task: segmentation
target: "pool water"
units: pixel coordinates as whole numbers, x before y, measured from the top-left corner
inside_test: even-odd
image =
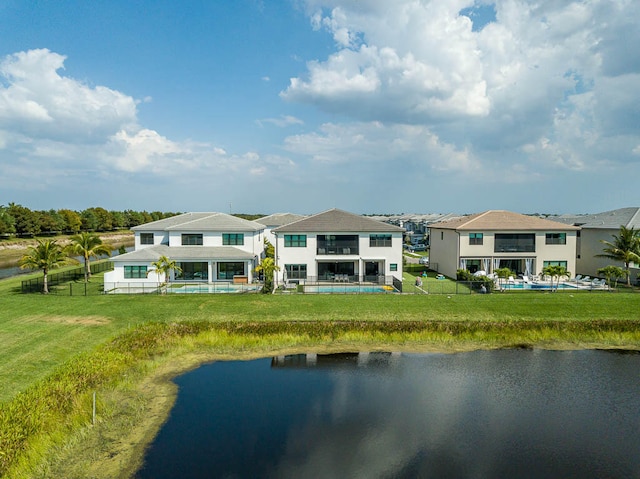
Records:
[[[304,286],[304,293],[394,293],[395,291],[392,287],[388,286],[369,285],[365,286],[361,285],[328,285],[324,286]]]
[[[504,289],[515,289],[538,290],[547,290],[556,289],[556,288],[560,290],[564,289],[573,290],[578,289],[576,285],[572,284],[565,283],[561,283],[558,285],[554,285],[552,289],[551,284],[545,283],[517,283],[513,284],[504,284],[500,286]]]
[[[199,293],[203,294],[210,293],[233,293],[254,292],[261,288],[261,285],[248,285],[246,284],[236,285],[228,283],[223,283],[219,284],[202,284],[186,285],[176,288],[170,288],[168,292],[179,294]]]

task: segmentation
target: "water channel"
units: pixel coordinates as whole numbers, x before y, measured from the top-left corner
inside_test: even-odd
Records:
[[[297,355],[257,360],[210,363],[176,378],[179,394],[169,418],[149,448],[137,478],[386,478],[640,478],[640,354],[595,351],[497,350],[449,354],[358,353],[334,355]]]

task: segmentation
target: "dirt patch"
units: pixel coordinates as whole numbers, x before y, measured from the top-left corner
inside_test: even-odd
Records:
[[[44,322],[74,325],[86,325],[90,326],[101,325],[105,325],[110,323],[110,319],[102,316],[71,316],[49,315],[36,315],[34,316],[30,316],[23,318],[22,322]]]

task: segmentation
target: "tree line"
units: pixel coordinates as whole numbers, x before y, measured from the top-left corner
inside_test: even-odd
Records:
[[[109,211],[101,207],[93,207],[80,211],[76,211],[68,209],[32,210],[27,207],[10,202],[8,206],[0,205],[0,236],[10,236],[31,237],[39,235],[74,234],[81,232],[102,232],[126,229],[146,223],[174,216],[180,213],[153,211],[153,212],[129,210],[119,211]]]

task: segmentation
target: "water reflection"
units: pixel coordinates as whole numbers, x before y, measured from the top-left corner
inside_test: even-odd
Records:
[[[405,355],[386,353],[353,353],[338,355],[295,355],[255,361],[209,364],[176,379],[181,391],[170,418],[147,453],[145,468],[138,473],[139,478],[186,477],[266,477],[273,478],[328,477],[452,478],[479,477],[580,477],[640,477],[640,392],[639,377],[640,355],[612,355],[596,351],[569,352],[509,350],[455,354]]]

